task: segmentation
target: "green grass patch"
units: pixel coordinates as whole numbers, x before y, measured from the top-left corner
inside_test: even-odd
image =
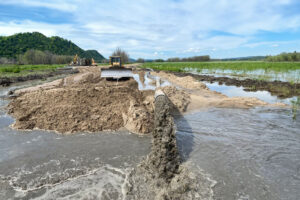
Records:
[[[300,62],[168,62],[160,63],[152,62],[150,63],[145,63],[141,66],[144,68],[150,68],[160,70],[179,72],[185,71],[188,69],[194,69],[200,72],[204,69],[209,69],[207,70],[213,69],[218,70],[216,69],[222,70],[245,71],[264,70],[266,71],[271,70],[269,71],[283,72],[291,70],[300,70]]]
[[[160,70],[178,72],[195,72],[201,74],[216,74],[224,76],[232,76],[238,78],[246,78],[262,80],[271,81],[275,80],[279,80],[296,83],[300,83],[300,62],[282,62],[244,61],[227,62],[222,62],[161,62],[145,63],[140,67],[145,68],[151,68],[156,70]]]
[[[52,71],[54,71],[58,68],[61,68],[65,66],[66,65],[0,65],[0,76],[2,77],[9,76],[7,77],[16,76],[21,76],[34,73],[44,73]]]

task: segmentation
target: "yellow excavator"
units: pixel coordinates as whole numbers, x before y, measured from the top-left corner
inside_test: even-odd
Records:
[[[102,68],[101,71],[101,76],[102,78],[113,79],[119,80],[120,79],[128,79],[132,77],[133,77],[132,69],[130,68],[125,68],[123,64],[122,59],[120,56],[110,56],[109,59],[110,67],[108,68]]]

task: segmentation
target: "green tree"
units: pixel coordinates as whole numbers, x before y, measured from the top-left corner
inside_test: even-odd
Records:
[[[129,54],[125,51],[118,47],[112,54],[112,56],[120,56],[123,63],[129,63]]]

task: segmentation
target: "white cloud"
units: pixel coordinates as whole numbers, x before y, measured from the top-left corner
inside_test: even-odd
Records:
[[[199,54],[206,52],[228,50],[243,47],[255,47],[261,45],[252,41],[257,33],[261,31],[277,32],[298,30],[300,26],[300,13],[289,13],[283,8],[292,4],[294,0],[253,0],[249,1],[233,0],[217,0],[213,2],[209,0],[196,1],[192,0],[173,1],[149,0],[131,2],[127,0],[98,1],[94,0],[66,0],[62,1],[56,0],[49,1],[27,0],[9,0],[0,4],[10,4],[26,6],[43,7],[70,12],[73,17],[73,24],[56,25],[26,20],[9,22],[0,22],[0,35],[7,35],[18,32],[33,31],[39,31],[47,35],[57,35],[65,37],[73,41],[81,47],[87,49],[97,49],[107,57],[115,47],[125,48],[133,57],[154,56],[161,56],[170,57],[177,53],[182,52],[186,54]],[[215,31],[228,34],[213,34]],[[163,55],[158,52],[168,52]]]
[[[59,10],[71,12],[75,11],[77,8],[77,1],[65,0],[64,1],[60,0],[52,0],[48,1],[42,0],[5,0],[2,2],[0,2],[0,4],[9,5],[14,5],[32,7],[45,7],[47,8]]]
[[[6,36],[21,32],[40,32],[47,36],[51,36],[58,35],[60,34],[60,30],[67,29],[70,33],[72,30],[72,26],[67,24],[62,24],[56,25],[45,23],[38,22],[34,22],[29,20],[24,20],[26,21],[11,21],[6,23],[0,21],[0,35],[2,35]]]

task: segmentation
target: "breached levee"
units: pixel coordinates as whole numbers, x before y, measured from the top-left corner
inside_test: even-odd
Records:
[[[213,193],[211,189],[214,183],[207,178],[204,174],[192,172],[185,164],[182,164],[179,154],[176,141],[174,121],[171,112],[172,106],[167,96],[160,90],[158,90],[155,95],[154,130],[152,136],[152,146],[150,154],[130,173],[127,179],[126,188],[127,193],[126,198],[128,200],[142,199],[146,200],[159,199],[178,199],[182,200],[189,199],[212,199]]]

